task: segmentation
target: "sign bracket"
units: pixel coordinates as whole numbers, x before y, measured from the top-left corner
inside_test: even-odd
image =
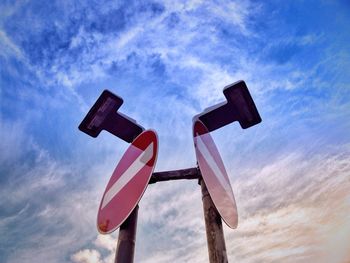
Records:
[[[118,111],[123,103],[123,99],[108,90],[104,90],[93,106],[91,108],[80,124],[78,128],[83,132],[95,138],[99,135],[102,130],[105,130],[125,141],[131,143],[136,137],[142,133],[145,129],[134,120],[133,119]]]
[[[154,172],[151,177],[149,184],[153,184],[158,182],[174,180],[180,180],[185,179],[189,180],[192,179],[200,179],[201,175],[199,170],[200,169],[196,167],[194,168],[189,168],[185,169],[168,171],[158,172]]]

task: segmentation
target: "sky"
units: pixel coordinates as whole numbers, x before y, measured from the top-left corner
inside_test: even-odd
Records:
[[[146,128],[156,130],[159,137],[159,153],[155,171],[189,168],[196,166],[192,135],[192,117],[205,109],[225,100],[222,91],[225,86],[238,80],[245,80],[262,118],[262,123],[243,131],[237,121],[212,133],[228,172],[237,204],[239,220],[237,229],[224,228],[227,251],[229,262],[315,262],[350,263],[350,4],[347,0],[273,1],[91,1],[17,1],[1,0],[0,6],[0,262],[47,262],[102,263],[113,262],[116,244],[117,232],[110,235],[99,235],[96,226],[97,211],[106,183],[129,144],[104,131],[96,139],[78,131],[78,125],[103,90],[107,88],[124,99],[121,111]],[[135,262],[208,262],[208,256],[200,188],[196,180],[157,183],[149,186],[140,202]]]

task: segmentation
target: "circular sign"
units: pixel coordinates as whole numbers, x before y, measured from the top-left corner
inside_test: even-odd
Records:
[[[201,121],[195,120],[193,128],[193,133],[196,156],[201,173],[211,198],[221,217],[230,228],[236,228],[238,223],[238,216],[236,204],[229,178],[217,148],[206,126]]]
[[[107,185],[99,207],[97,219],[97,227],[99,232],[103,234],[110,233],[117,229],[127,218],[129,216],[140,200],[149,182],[151,176],[153,172],[157,157],[158,147],[158,138],[156,132],[152,130],[148,130],[141,133],[131,144],[116,167]]]

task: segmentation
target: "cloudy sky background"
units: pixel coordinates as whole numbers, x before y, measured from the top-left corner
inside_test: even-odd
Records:
[[[105,236],[99,235],[95,226],[98,205],[105,186],[115,166],[129,145],[103,131],[96,140],[80,132],[77,127],[102,90],[107,88],[125,99],[121,112],[135,119],[144,127],[155,129],[159,134],[160,146],[156,171],[194,167],[196,162],[192,138],[192,117],[206,108],[223,100],[222,87],[241,79],[245,80],[264,122],[247,130],[234,123],[212,134],[220,151],[230,177],[239,210],[239,226],[234,230],[224,227],[229,262],[350,262],[350,4],[346,1],[187,1],[138,2],[130,1],[5,1],[0,2],[0,135],[0,262],[113,262],[116,234]],[[135,262],[208,262],[200,189],[196,181],[157,183],[149,186],[140,204]]]

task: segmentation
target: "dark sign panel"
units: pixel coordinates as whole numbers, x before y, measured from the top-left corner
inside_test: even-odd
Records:
[[[254,102],[244,81],[238,81],[224,88],[223,92],[228,102],[223,102],[207,109],[202,113],[194,117],[194,119],[198,119],[202,121],[204,125],[208,128],[209,132],[213,131],[235,121],[238,121],[243,129],[245,129],[255,125],[261,122],[261,118],[258,112]]]
[[[136,123],[136,121],[132,119],[117,111],[123,103],[123,99],[120,97],[105,89],[103,92],[90,110],[79,126],[79,129],[85,133],[93,137],[97,137],[102,130],[105,130],[113,134],[123,140],[130,143],[145,129]]]

